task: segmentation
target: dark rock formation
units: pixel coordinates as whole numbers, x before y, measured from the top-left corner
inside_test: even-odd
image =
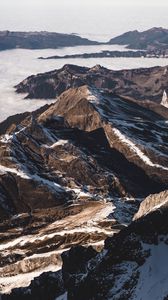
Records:
[[[104,51],[97,53],[93,53],[75,54],[71,55],[57,56],[43,57],[39,57],[39,59],[44,59],[42,60],[49,59],[58,59],[81,58],[94,58],[117,57],[145,57],[151,54],[149,54],[144,51]]]
[[[79,87],[86,84],[89,86],[114,93],[132,98],[138,101],[145,101],[149,107],[147,100],[156,103],[161,103],[164,91],[167,92],[168,80],[167,74],[168,70],[168,67],[158,67],[127,70],[115,71],[107,69],[98,65],[92,68],[81,67],[72,65],[65,65],[63,68],[42,74],[31,76],[16,86],[16,91],[19,93],[26,93],[28,94],[26,98],[47,99],[58,97],[63,92],[71,87]],[[164,114],[167,112],[167,118],[168,116],[168,110],[160,106],[160,112]]]
[[[136,30],[134,31],[127,32],[117,37],[111,39],[109,43],[112,44],[127,45],[128,48],[133,49],[140,49],[155,50],[159,49],[160,50],[167,50],[168,44],[168,29],[165,29],[161,27],[157,28],[157,26],[146,31],[140,32]]]
[[[51,300],[55,299],[78,300],[107,300],[111,299],[124,300],[131,299],[135,300],[140,299],[147,299],[160,300],[167,299],[168,291],[167,267],[168,253],[168,208],[165,204],[164,195],[162,194],[155,195],[155,199],[162,198],[159,208],[155,206],[148,214],[131,223],[129,226],[105,241],[105,246],[102,252],[98,253],[91,248],[76,247],[67,252],[62,255],[63,263],[62,274],[53,275],[51,279],[49,273],[32,282],[28,288],[15,290],[9,296],[2,296],[2,300],[19,299],[34,300],[39,299],[40,294],[42,299]],[[62,289],[62,299],[57,296],[61,294]],[[51,286],[52,293],[47,289]],[[42,294],[44,290],[45,299]],[[43,277],[46,281],[42,281]],[[55,282],[55,290],[54,287],[54,280]],[[43,288],[46,287],[46,292]]]
[[[167,149],[166,126],[165,120],[157,114],[131,101],[112,94],[83,86],[75,89],[70,89],[62,94],[55,104],[40,109],[31,115],[23,115],[23,119],[19,116],[20,122],[13,122],[14,118],[8,119],[7,123],[2,123],[2,131],[6,130],[6,134],[2,135],[0,142],[1,146],[0,151],[1,174],[0,179],[1,209],[5,213],[17,213],[55,206],[75,200],[77,196],[73,190],[78,187],[83,191],[85,186],[89,186],[89,193],[92,189],[93,194],[107,195],[111,194],[121,196],[130,195],[134,197],[142,197],[154,192],[162,190],[167,187]],[[32,194],[33,188],[37,189]]]
[[[61,254],[76,245],[92,246],[97,250],[101,250],[105,239],[112,236],[130,223],[142,199],[150,194],[162,191],[168,188],[168,154],[167,126],[166,119],[160,114],[140,105],[132,99],[114,94],[110,90],[95,88],[84,85],[76,88],[71,88],[60,95],[55,103],[43,107],[32,113],[27,113],[9,118],[0,125],[0,243],[0,291],[7,293],[14,288],[28,285],[33,278],[46,271],[55,271],[61,268]],[[134,275],[140,271],[139,267],[148,257],[140,242],[142,236],[142,242],[155,240],[154,232],[158,219],[152,221],[146,216],[142,224],[137,221],[114,238],[106,240],[105,246],[106,250],[98,254],[92,248],[84,249],[80,247],[63,256],[64,262],[63,272],[65,286],[61,285],[60,289],[59,281],[54,289],[54,280],[57,282],[57,276],[51,283],[51,293],[44,294],[46,298],[53,300],[67,289],[69,299],[77,300],[104,299],[113,285],[118,286],[118,277],[113,276],[113,269],[115,274],[124,276],[129,272],[130,278],[125,282],[122,276],[123,284],[119,289],[122,296],[126,292],[123,288],[129,280],[128,297],[133,292],[129,285],[134,283]],[[66,83],[66,75],[75,76],[76,72],[89,77],[89,72],[96,72],[104,74],[108,70],[98,67],[91,69],[76,67],[71,67],[74,73],[70,75],[68,65],[59,75]],[[38,298],[47,285],[41,280],[43,288],[39,289],[39,281],[32,282],[33,295],[26,288],[21,291],[27,299]],[[139,226],[148,227],[146,236]],[[13,296],[19,298],[20,290],[15,290]],[[46,281],[52,279],[46,275]],[[77,262],[71,265],[72,260]],[[161,228],[160,234],[164,233]],[[96,271],[99,276],[95,277]]]
[[[141,299],[158,299],[162,300],[164,296],[166,296],[168,291],[167,284],[166,267],[164,265],[168,258],[167,252],[168,248],[167,243],[168,226],[167,219],[168,210],[167,207],[160,205],[160,208],[153,211],[146,216],[133,223],[128,227],[113,237],[106,240],[104,253],[97,254],[97,257],[94,256],[88,261],[86,257],[81,269],[80,263],[74,272],[69,266],[71,259],[73,263],[73,253],[64,254],[63,259],[64,263],[63,268],[63,277],[65,281],[65,286],[68,291],[68,300],[74,299],[87,300],[93,299],[97,300],[102,299]],[[157,271],[157,276],[156,274],[155,267]]]
[[[72,34],[53,33],[49,32],[17,32],[5,31],[1,31],[0,34],[0,50],[15,49],[15,48],[34,49],[39,49],[54,48],[71,46],[86,45],[95,45],[99,44],[98,42],[87,40],[89,39],[79,37],[79,36]]]
[[[64,285],[62,277],[62,272],[60,271],[55,273],[53,272],[45,273],[40,276],[39,277],[34,279],[28,288],[15,289],[13,290],[11,295],[3,295],[1,299],[4,300],[9,300],[7,299],[16,300],[21,300],[19,299],[26,300],[31,300],[29,299],[38,300],[55,300],[56,297],[58,297],[65,292]]]

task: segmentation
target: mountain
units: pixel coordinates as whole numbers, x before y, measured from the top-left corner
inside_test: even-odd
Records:
[[[62,272],[44,274],[39,278],[34,280],[28,288],[17,289],[13,290],[12,294],[2,296],[2,300],[14,300],[18,299],[27,300],[50,300],[54,299],[59,300],[100,300],[105,299],[109,300],[116,299],[121,300],[126,299],[138,300],[142,299],[164,300],[168,299],[167,271],[168,247],[167,241],[168,229],[168,190],[163,193],[154,195],[149,198],[144,200],[145,203],[150,201],[150,211],[147,209],[133,221],[130,225],[111,237],[106,239],[104,248],[101,252],[97,252],[91,247],[86,248],[79,246],[73,248],[62,255],[63,263]]]
[[[0,50],[15,49],[19,48],[28,49],[44,49],[51,48],[55,49],[61,47],[75,46],[82,45],[95,45],[99,44],[98,42],[87,40],[89,39],[79,37],[79,36],[72,34],[66,34],[50,32],[43,31],[41,32],[18,32],[4,31],[0,31]]]
[[[168,188],[168,160],[167,119],[159,114],[131,100],[112,93],[113,92],[85,85],[75,88],[71,88],[62,93],[54,104],[45,106],[32,113],[27,113],[10,117],[0,125],[0,216],[1,220],[0,251],[0,283],[1,293],[9,293],[13,288],[27,286],[33,278],[45,272],[51,271],[55,272],[61,268],[61,254],[75,245],[92,246],[97,250],[101,250],[105,239],[112,236],[130,223],[138,209],[140,202],[147,196],[154,193],[162,192]],[[98,254],[89,248],[87,257]],[[42,274],[40,281],[45,279]],[[39,284],[37,279],[35,286]],[[78,265],[74,264],[74,268]]]
[[[56,59],[67,59],[72,58],[70,59],[81,58],[101,58],[108,57],[106,58],[115,57],[150,57],[150,53],[143,51],[114,51],[104,50],[104,51],[92,53],[87,53],[77,54],[58,56],[40,57],[38,58],[41,59],[45,60]],[[151,54],[152,56],[152,53]]]
[[[167,226],[168,202],[164,200],[168,192],[162,195],[162,201],[158,207],[154,205],[152,211],[129,225],[128,228],[122,230],[117,234],[105,241],[105,247],[103,252],[97,254],[97,256],[93,253],[91,257],[85,252],[79,248],[72,249],[67,253],[63,254],[63,277],[69,300],[73,299],[88,300],[93,299],[97,300],[104,299],[130,299],[137,300],[142,299],[146,300],[150,299],[157,300],[167,299],[168,295],[167,274],[167,267],[166,263],[168,258],[167,231]]]
[[[111,44],[127,45],[128,48],[133,49],[138,49],[155,50],[159,49],[160,50],[167,50],[168,48],[168,29],[165,29],[161,27],[157,28],[158,27],[155,27],[148,30],[141,32],[140,32],[136,30],[127,32],[121,35],[111,39],[109,42]]]
[[[30,76],[16,86],[16,91],[19,93],[28,93],[26,98],[47,99],[55,98],[63,92],[71,87],[79,87],[83,85],[87,85],[91,87],[100,89],[130,98],[137,101],[142,105],[149,107],[164,115],[164,117],[168,117],[168,110],[164,106],[156,105],[161,103],[163,95],[167,92],[168,80],[167,74],[168,70],[168,67],[157,67],[115,71],[107,69],[98,65],[91,68],[81,67],[73,65],[65,65],[63,68],[49,72]]]
[[[158,114],[122,97],[87,86],[76,88],[71,88],[60,95],[55,104],[42,108],[33,114],[28,114],[16,124],[7,120],[7,126],[2,123],[4,129],[0,139],[1,167],[1,183],[2,187],[1,192],[2,197],[7,200],[1,203],[1,210],[5,213],[17,213],[38,208],[44,208],[62,204],[76,198],[76,193],[70,191],[70,188],[79,188],[83,190],[86,185],[92,191],[92,195],[99,193],[103,195],[110,192],[119,196],[128,195],[137,197],[146,195],[167,185],[167,142],[166,133],[167,127],[166,120]],[[122,182],[122,193],[120,184],[117,191],[117,182]],[[35,186],[36,189],[31,198],[30,194]],[[6,189],[6,184],[11,186],[10,190]],[[142,187],[138,183],[143,182]],[[48,202],[44,201],[47,196]],[[133,175],[136,171],[137,177]],[[103,157],[106,152],[106,158]]]

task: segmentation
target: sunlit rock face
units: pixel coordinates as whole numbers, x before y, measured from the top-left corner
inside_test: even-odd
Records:
[[[168,206],[168,190],[166,190],[158,194],[154,194],[150,195],[143,201],[142,202],[138,211],[135,215],[134,218],[134,220],[138,219],[143,216],[148,214],[153,211],[160,208],[161,207],[166,206],[164,207]]]
[[[167,108],[168,108],[168,97],[166,91],[164,90],[162,99],[161,104],[162,105]]]

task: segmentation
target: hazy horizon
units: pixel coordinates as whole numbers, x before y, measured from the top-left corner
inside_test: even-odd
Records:
[[[33,31],[40,31],[42,30],[69,33],[77,33],[84,36],[94,35],[102,37],[104,40],[122,33],[126,31],[138,29],[140,31],[148,29],[152,27],[163,27],[167,28],[167,21],[168,3],[164,0],[158,2],[152,3],[153,1],[137,0],[136,3],[131,0],[100,0],[96,1],[82,0],[79,1],[75,0],[70,1],[66,0],[31,0],[27,1],[15,0],[0,0],[0,30]]]

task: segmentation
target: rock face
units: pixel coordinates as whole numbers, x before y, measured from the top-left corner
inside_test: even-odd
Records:
[[[36,300],[41,300],[50,299],[54,300],[58,295],[58,297],[65,292],[64,285],[62,277],[62,273],[63,272],[59,271],[57,273],[53,272],[51,272],[45,273],[40,276],[39,277],[34,279],[29,287],[30,288],[15,289],[10,296],[8,295],[3,295],[1,300],[5,300],[10,299],[16,300],[20,299],[25,300],[31,299]]]
[[[99,44],[98,42],[87,40],[89,39],[82,38],[76,35],[70,34],[53,33],[47,32],[17,32],[5,31],[1,31],[0,34],[0,50],[15,49],[15,48],[34,49],[39,49],[54,48],[70,46],[85,45],[95,45]]]
[[[149,214],[150,212],[155,210],[158,209],[164,205],[166,207],[168,204],[168,190],[164,191],[159,194],[154,194],[147,197],[140,205],[140,207],[137,213],[135,214],[134,219],[134,220],[138,219],[143,216]]]
[[[48,208],[75,200],[78,195],[76,189],[89,192],[94,199],[98,193],[101,197],[116,196],[122,197],[128,195],[132,197],[141,197],[165,189],[168,183],[167,178],[168,168],[166,130],[166,121],[157,114],[130,101],[115,95],[98,91],[87,86],[74,89],[70,89],[62,94],[54,104],[39,110],[35,113],[24,118],[19,117],[21,122],[16,122],[12,125],[9,121],[2,124],[3,132],[5,131],[0,140],[0,161],[1,165],[0,190],[2,200],[0,205],[2,214],[13,214],[43,208]]]
[[[101,251],[105,239],[112,236],[130,223],[139,206],[141,200],[148,195],[166,190],[168,186],[167,127],[167,119],[160,114],[140,105],[132,99],[114,94],[110,89],[99,89],[99,81],[96,80],[98,87],[85,85],[67,89],[59,96],[54,104],[45,106],[32,113],[26,113],[9,118],[0,125],[0,241],[0,293],[9,293],[13,288],[29,286],[31,280],[44,272],[60,270],[62,264],[61,254],[76,245],[87,246],[87,250],[82,248],[72,249],[69,253],[64,255],[63,277],[64,283],[55,275],[57,290],[51,285],[52,293],[47,293],[46,299],[54,299],[66,294],[68,289],[68,297],[73,300],[106,299],[107,287],[111,286],[108,279],[101,279],[103,269],[99,268],[100,260],[104,269],[104,258],[108,263],[107,268],[107,277],[112,271],[108,267],[112,258],[121,271],[123,277],[127,271],[135,273],[139,271],[139,266],[146,258],[146,252],[141,247],[141,233],[138,228],[148,226],[147,240],[153,232],[149,220],[139,226],[139,220],[111,240],[106,240],[105,250],[99,254],[89,246]],[[83,68],[66,66],[58,75],[66,82],[68,76],[74,81],[76,72],[83,74],[89,69]],[[40,281],[31,282],[31,292],[23,289],[25,299],[38,299],[40,282],[46,287],[40,276]],[[103,73],[108,71],[96,66],[91,72]],[[19,298],[20,290],[16,291],[10,297]],[[122,259],[128,261],[132,258],[133,264],[123,264]],[[91,290],[91,294],[86,294],[92,284],[95,288],[95,292]],[[114,255],[118,251],[120,259],[112,257],[114,249]],[[74,69],[74,75],[69,75],[69,68]],[[100,275],[100,280],[95,277],[97,270]],[[142,242],[145,243],[145,238],[142,232]],[[137,233],[139,238],[132,239]],[[123,241],[120,252],[119,245]],[[114,267],[115,275],[118,270]],[[129,289],[130,296],[133,289]],[[161,229],[158,234],[163,234]]]
[[[168,208],[164,203],[164,194],[162,193],[154,196],[156,201],[160,202],[159,208],[155,206],[148,214],[131,223],[128,227],[123,229],[118,233],[106,240],[104,249],[98,254],[92,247],[85,248],[80,246],[72,248],[70,251],[66,252],[62,255],[63,262],[62,275],[59,273],[54,274],[51,279],[51,274],[47,274],[32,282],[28,288],[14,290],[11,295],[6,295],[2,296],[2,300],[13,300],[17,299],[34,300],[43,299],[50,300],[54,299],[79,300],[110,300],[114,299],[123,300],[131,299],[134,300],[141,299],[166,300],[168,296],[167,262],[168,256]],[[49,286],[51,288],[48,293]]]
[[[146,216],[139,219],[113,237],[106,240],[104,251],[96,256],[94,254],[89,260],[86,254],[82,260],[82,251],[79,249],[73,250],[63,255],[63,277],[65,282],[65,286],[68,292],[68,300],[74,299],[87,300],[93,299],[97,300],[102,299],[159,299],[157,300],[167,299],[168,292],[167,277],[167,265],[164,265],[168,258],[168,251],[167,239],[168,235],[167,226],[167,217],[168,211],[167,207],[160,205],[159,209],[156,208]],[[78,254],[81,257],[80,264],[75,264],[78,258]]]
[[[129,97],[141,102],[149,100],[153,103],[160,103],[163,95],[163,91],[167,89],[168,84],[167,67],[158,67],[143,69],[112,71],[100,66],[96,66],[92,68],[88,68],[71,65],[65,65],[62,69],[29,77],[15,87],[18,93],[27,93],[27,98],[45,99],[54,98],[58,96],[67,89],[84,85],[86,85],[121,95]],[[161,106],[160,110],[165,111]]]
[[[150,50],[159,49],[166,50],[168,45],[168,29],[154,27],[146,31],[140,32],[136,30],[134,31],[127,32],[119,36],[112,39],[111,39],[109,43],[112,44],[127,45],[128,48],[135,49],[146,49]]]

